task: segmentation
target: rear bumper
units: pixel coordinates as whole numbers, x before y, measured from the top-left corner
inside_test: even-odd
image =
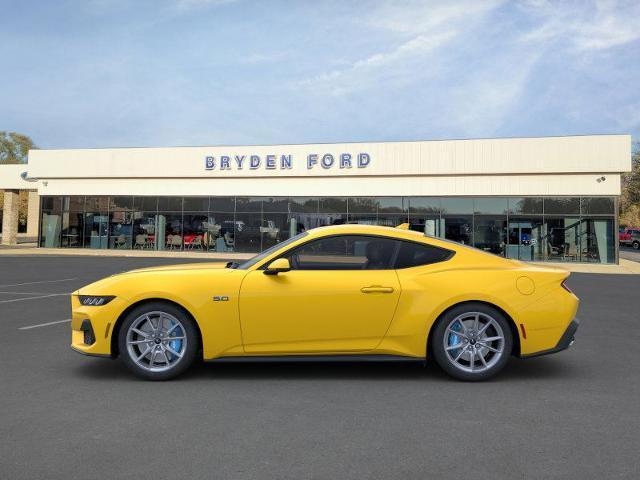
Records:
[[[553,348],[525,355],[521,355],[521,358],[529,358],[556,353],[568,349],[572,345],[575,339],[575,334],[579,326],[579,319],[573,319],[570,323],[558,342],[556,346]]]

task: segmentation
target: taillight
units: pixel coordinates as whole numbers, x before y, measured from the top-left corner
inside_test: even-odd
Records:
[[[561,286],[563,288],[568,292],[572,294],[573,294],[573,291],[568,287],[566,283],[566,279],[562,281]]]

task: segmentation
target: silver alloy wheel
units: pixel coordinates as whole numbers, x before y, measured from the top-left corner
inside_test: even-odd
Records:
[[[502,328],[494,318],[484,312],[466,312],[453,319],[446,328],[444,336],[444,347],[447,358],[453,366],[463,371],[473,373],[483,372],[492,368],[504,354],[505,338]]]
[[[135,364],[148,371],[155,372],[161,372],[169,370],[175,366],[183,357],[187,347],[187,338],[184,326],[176,317],[166,312],[158,311],[146,312],[134,320],[127,331],[126,340],[128,354]]]

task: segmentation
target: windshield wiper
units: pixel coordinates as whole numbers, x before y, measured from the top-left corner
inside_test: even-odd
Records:
[[[240,264],[239,262],[238,262],[231,261],[226,263],[225,268],[236,269],[237,269]]]

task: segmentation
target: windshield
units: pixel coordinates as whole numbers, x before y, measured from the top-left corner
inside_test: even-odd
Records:
[[[236,266],[235,268],[240,269],[247,269],[251,267],[276,251],[290,244],[307,235],[307,232],[305,231],[288,239],[283,242],[277,244],[270,247],[259,254],[244,262]]]

